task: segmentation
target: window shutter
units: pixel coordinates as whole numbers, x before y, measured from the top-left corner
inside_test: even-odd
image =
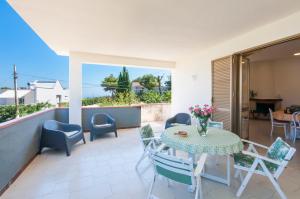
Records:
[[[216,108],[214,113],[213,115],[213,119],[214,121],[223,122],[224,124],[224,129],[232,131],[231,99],[232,93],[232,85],[231,81],[232,77],[232,58],[231,56],[219,59],[212,62],[212,103],[215,108]]]

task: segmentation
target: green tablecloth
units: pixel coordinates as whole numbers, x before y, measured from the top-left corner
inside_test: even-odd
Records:
[[[231,132],[225,130],[214,128],[208,128],[207,136],[200,136],[197,130],[196,126],[174,126],[176,127],[171,127],[165,130],[163,134],[161,139],[163,143],[174,149],[184,151],[192,154],[201,153],[207,153],[213,155],[226,155],[240,152],[244,148],[240,138],[235,134]],[[180,130],[188,132],[188,137],[181,137],[178,135],[173,134]]]

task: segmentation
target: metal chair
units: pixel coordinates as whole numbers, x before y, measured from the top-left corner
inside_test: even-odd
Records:
[[[148,124],[140,129],[140,139],[144,149],[143,150],[143,154],[142,154],[135,167],[137,171],[138,167],[143,160],[150,155],[150,150],[164,151],[168,151],[170,148],[168,147],[160,141],[160,137],[155,137],[154,134],[152,127]]]
[[[199,160],[195,166],[192,159],[184,160],[177,157],[165,154],[159,152],[155,152],[151,151],[151,155],[153,164],[155,171],[154,177],[150,186],[147,199],[155,198],[152,194],[153,188],[156,180],[159,175],[173,181],[187,185],[192,187],[193,192],[195,189],[195,199],[203,198],[202,196],[201,175],[207,155],[208,154],[202,154]]]
[[[271,129],[270,136],[272,136],[273,135],[274,127],[277,127],[284,128],[285,138],[288,138],[287,131],[288,127],[288,123],[287,122],[283,122],[276,120],[275,121],[273,117],[273,113],[272,109],[269,108],[270,117],[271,125]]]
[[[117,132],[116,123],[115,121],[110,115],[102,113],[98,113],[93,115],[90,124],[90,141],[93,141],[96,135],[99,135],[107,133],[113,132],[115,133],[115,137],[118,137]]]
[[[293,143],[295,143],[297,137],[297,133],[300,133],[300,112],[294,112],[292,116],[293,118],[293,120],[291,124],[291,133],[292,131],[293,135],[291,135],[293,140]]]
[[[57,149],[65,150],[68,157],[71,153],[70,149],[71,150],[72,145],[76,144],[78,141],[83,140],[84,144],[86,143],[85,140],[81,126],[73,124],[68,124],[60,122],[53,120],[48,120],[43,124],[41,138],[39,153],[41,153],[43,148],[46,147]]]
[[[268,177],[277,192],[282,199],[286,199],[287,198],[284,193],[281,189],[279,184],[278,179],[286,167],[288,163],[292,158],[296,151],[296,149],[290,146],[280,138],[278,137],[274,143],[269,147],[249,141],[245,140],[242,141],[249,144],[247,151],[243,151],[240,153],[234,155],[234,163],[235,161],[234,167],[236,170],[235,177],[240,176],[242,183],[236,194],[239,198],[246,187],[249,181],[253,174],[256,174]],[[255,147],[259,147],[267,150],[266,155],[259,155]],[[247,175],[243,178],[241,171],[246,171]]]
[[[178,125],[191,125],[191,116],[189,114],[185,113],[179,113],[177,114],[173,117],[169,118],[166,122],[165,127],[165,129]]]

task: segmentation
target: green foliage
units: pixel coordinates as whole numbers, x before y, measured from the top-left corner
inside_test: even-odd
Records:
[[[130,92],[131,88],[131,84],[128,71],[125,66],[124,68],[123,66],[123,70],[120,72],[117,83],[117,93],[126,93]]]
[[[162,102],[162,98],[160,94],[158,92],[154,91],[147,91],[149,92],[145,92],[143,93],[139,96],[141,101],[147,103],[158,103]]]
[[[163,102],[167,102],[170,103],[171,101],[171,91],[167,91],[163,93],[161,97]]]
[[[154,75],[150,74],[145,74],[147,75],[143,75],[142,77],[136,79],[135,81],[139,82],[140,84],[149,90],[153,90],[154,88],[158,86],[158,82],[156,77]]]
[[[131,92],[127,92],[125,93],[115,93],[117,94],[113,97],[102,97],[86,98],[82,100],[82,105],[85,106],[94,105],[96,104],[100,106],[105,106],[124,105],[128,105],[132,104],[137,103],[139,102],[137,97],[135,93]]]
[[[107,102],[111,100],[111,97],[94,97],[92,98],[86,98],[82,99],[82,105],[85,106],[93,105],[98,104],[105,102]]]
[[[116,97],[113,99],[116,104],[121,105],[127,105],[134,104],[139,102],[137,97],[135,93],[133,92],[128,92],[130,93],[126,92],[128,93],[117,93]]]
[[[26,105],[19,105],[19,110],[20,116],[24,116],[41,110],[45,108],[48,108],[52,106],[48,103],[36,103],[38,104]],[[15,118],[16,114],[16,110],[15,105],[3,105],[5,106],[0,106],[0,122],[4,122]]]
[[[104,90],[110,92],[111,92],[111,96],[114,96],[116,92],[118,85],[118,79],[111,74],[110,76],[104,78],[104,79],[101,84],[102,87],[104,87]]]

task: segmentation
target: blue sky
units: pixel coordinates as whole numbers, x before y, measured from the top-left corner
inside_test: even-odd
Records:
[[[59,56],[46,45],[17,14],[4,0],[0,0],[0,88],[5,86],[12,87],[13,85],[12,72],[13,64],[16,64],[19,76],[18,81],[18,86],[26,86],[27,82],[32,81],[37,79],[42,80],[47,80],[56,79],[60,80],[64,87],[68,87],[68,57],[63,56]],[[102,88],[99,86],[103,78],[111,74],[115,75],[117,77],[122,68],[115,66],[93,65],[83,65],[83,93],[84,97],[91,97],[95,96],[106,95]],[[166,79],[170,72],[166,70],[161,70],[141,68],[132,68],[128,68],[131,79],[134,79],[144,74],[163,75]]]

